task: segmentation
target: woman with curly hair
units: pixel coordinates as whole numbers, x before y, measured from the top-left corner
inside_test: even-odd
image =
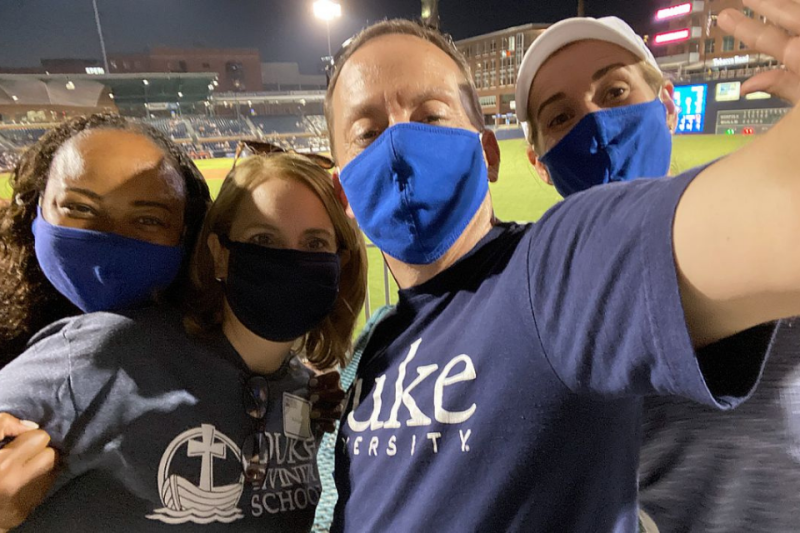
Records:
[[[142,305],[163,294],[163,299],[177,302],[184,260],[195,241],[211,197],[202,175],[176,144],[154,128],[110,114],[97,114],[70,120],[48,131],[18,162],[11,177],[13,200],[0,206],[0,369],[19,355],[34,334],[52,322],[86,311],[118,309]],[[0,517],[17,523],[47,491],[53,474],[55,451],[47,446],[50,437],[31,422],[22,422],[7,414],[0,414],[0,448],[4,439],[16,438],[0,452],[0,493],[10,496],[0,501]]]
[[[168,289],[164,297],[175,300],[178,290],[171,283],[186,277],[178,275],[186,250],[191,250],[211,196],[202,175],[176,144],[154,128],[111,114],[97,114],[70,120],[48,131],[22,158],[11,174],[12,202],[0,208],[0,302],[0,369],[22,352],[31,336],[43,327],[59,319],[86,311],[118,309],[144,303],[160,289]],[[92,230],[88,234],[71,230]]]
[[[206,218],[190,264],[191,290],[182,313],[167,304],[126,311],[90,313],[60,320],[37,334],[26,351],[0,372],[0,410],[41,423],[64,460],[55,489],[21,526],[21,531],[160,531],[168,525],[211,530],[309,532],[322,488],[315,460],[321,435],[311,423],[312,397],[309,380],[312,374],[297,358],[301,353],[318,369],[345,363],[358,313],[366,296],[366,253],[362,236],[339,203],[329,174],[308,157],[286,153],[248,157],[229,174]]]

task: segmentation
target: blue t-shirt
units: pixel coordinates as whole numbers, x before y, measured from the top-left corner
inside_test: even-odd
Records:
[[[640,442],[641,396],[649,394],[676,395],[719,408],[732,408],[748,395],[758,379],[773,327],[756,328],[740,336],[754,340],[742,351],[734,341],[695,354],[685,323],[672,248],[672,224],[677,202],[697,171],[669,180],[647,180],[605,186],[574,195],[549,211],[537,225],[498,224],[465,258],[426,283],[400,292],[397,310],[377,326],[362,358],[337,441],[335,478],[340,497],[332,531],[451,531],[632,532],[637,530],[637,461]]]
[[[308,381],[311,373],[292,355],[276,372],[267,376],[268,390],[265,419],[256,422],[245,411],[244,397],[247,379],[252,375],[236,351],[221,334],[202,340],[187,336],[183,329],[180,315],[159,307],[126,314],[94,313],[60,321],[40,332],[30,349],[0,371],[0,410],[38,422],[52,437],[52,445],[62,453],[57,487],[18,530],[23,531],[166,531],[309,532],[322,488],[316,466],[317,439],[311,432]],[[251,452],[247,443],[257,432],[264,441],[269,462],[264,483],[254,486],[244,480],[241,457]]]

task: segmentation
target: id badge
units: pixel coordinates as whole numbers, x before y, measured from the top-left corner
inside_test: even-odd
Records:
[[[311,402],[305,399],[286,392],[283,392],[283,416],[284,434],[288,437],[299,439],[307,439],[312,437],[310,422],[311,406]]]

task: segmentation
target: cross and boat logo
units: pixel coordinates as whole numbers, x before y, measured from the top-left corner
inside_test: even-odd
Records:
[[[210,424],[204,424],[180,434],[169,444],[160,462],[158,476],[158,489],[163,506],[146,517],[169,524],[179,524],[190,522],[201,524],[216,522],[230,523],[245,517],[238,505],[244,486],[244,475],[240,473],[239,482],[217,486],[214,481],[214,459],[226,460],[230,452],[238,464],[241,464],[241,453],[239,448],[233,441]],[[173,472],[172,465],[174,460],[184,453],[188,457],[201,459],[201,468],[199,481],[197,485],[188,479]]]

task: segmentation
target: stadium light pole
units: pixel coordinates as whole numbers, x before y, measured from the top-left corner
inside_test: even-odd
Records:
[[[332,20],[341,17],[341,4],[334,0],[316,0],[313,5],[313,11],[316,18],[325,21],[326,25],[328,52],[328,58],[332,60],[332,52],[330,32],[330,24]]]
[[[104,64],[106,74],[110,73],[109,69],[109,65],[107,56],[105,44],[97,4],[97,0],[92,0],[96,24],[99,37]]]

